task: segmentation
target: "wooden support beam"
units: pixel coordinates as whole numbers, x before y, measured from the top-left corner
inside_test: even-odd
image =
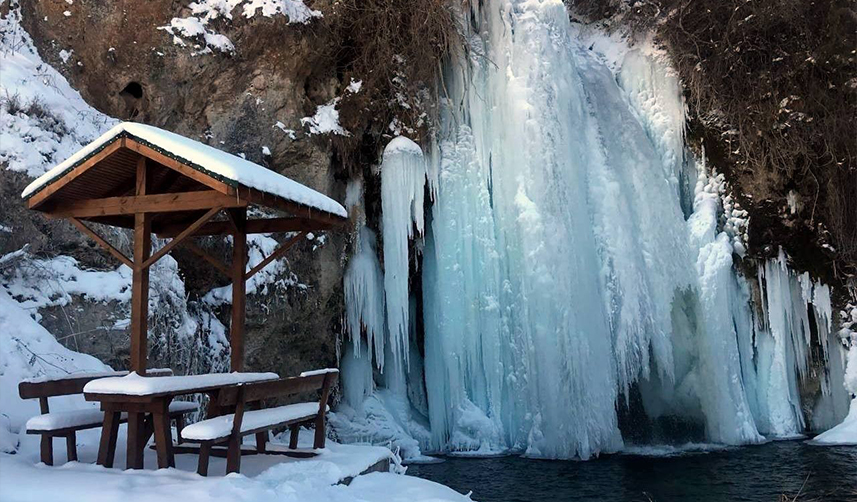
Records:
[[[171,251],[174,247],[190,236],[200,227],[217,214],[222,208],[220,207],[216,207],[208,210],[203,216],[187,227],[187,228],[149,258],[142,263],[142,268],[147,268]]]
[[[282,244],[267,257],[245,274],[244,279],[249,280],[254,275],[260,271],[271,262],[277,259],[306,236],[308,232],[304,231]]]
[[[198,256],[202,258],[223,274],[226,277],[231,278],[232,274],[230,269],[220,260],[212,256],[207,252],[191,240],[185,240],[182,245]]]
[[[128,137],[125,141],[125,147],[149,158],[167,167],[177,171],[183,175],[211,188],[223,194],[234,195],[235,192],[233,187],[221,181],[217,180],[210,175],[189,166],[173,158],[163,154],[156,150],[140,143]]]
[[[135,213],[134,239],[134,250],[132,286],[131,355],[131,369],[141,375],[145,375],[147,363],[147,326],[149,282],[149,268],[145,264],[151,252],[151,215],[143,212]],[[136,185],[136,192],[138,196],[146,195],[148,188],[148,170],[146,164],[146,158],[141,156],[137,164]]]
[[[56,218],[65,217],[87,218],[120,215],[130,215],[140,213],[159,213],[206,210],[215,207],[246,207],[247,202],[240,200],[233,196],[228,196],[212,190],[149,195],[141,194],[134,196],[83,200],[59,204],[52,207],[46,207],[44,211],[47,216]]]
[[[121,141],[115,141],[85,161],[75,168],[69,173],[59,178],[30,197],[27,201],[29,209],[37,209],[43,202],[94,165],[108,157],[122,146]]]
[[[232,321],[230,330],[231,366],[231,371],[242,371],[244,358],[244,341],[246,290],[245,272],[247,256],[246,225],[246,208],[230,209],[228,213],[231,221],[235,224],[236,229],[233,236],[232,277]]]
[[[307,206],[270,194],[251,188],[241,186],[237,188],[237,192],[241,199],[257,205],[278,209],[286,212],[294,216],[307,218],[316,221],[338,227],[347,223],[348,219],[340,216]]]
[[[133,269],[133,262],[108,242],[78,219],[71,217],[73,218],[69,218],[70,222],[74,225],[83,233],[90,237],[94,241],[101,246],[117,259],[128,267]]]
[[[300,231],[321,231],[331,229],[335,226],[307,218],[299,217],[256,219],[247,221],[246,234],[285,232]],[[197,236],[227,235],[234,232],[234,224],[230,221],[214,221],[206,224],[193,234]],[[171,223],[158,226],[154,230],[157,235],[162,238],[175,236],[184,229],[184,225]]]

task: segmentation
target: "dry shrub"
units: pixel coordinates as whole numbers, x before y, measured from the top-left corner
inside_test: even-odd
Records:
[[[742,192],[754,198],[740,201],[751,211],[751,227],[755,210],[763,212],[756,220],[774,228],[764,234],[780,236],[780,240],[753,243],[751,230],[751,245],[784,245],[791,254],[808,256],[805,263],[822,262],[836,281],[857,272],[857,115],[857,17],[854,0],[723,0],[714,2],[699,0],[568,0],[574,10],[587,19],[654,31],[669,51],[683,81],[689,106],[689,137],[705,147],[714,162]],[[798,194],[804,206],[797,218],[783,211],[787,194],[792,191]],[[835,253],[821,247],[827,237],[825,228],[829,230]],[[808,228],[814,235],[811,243],[802,238]]]
[[[363,131],[362,136],[338,137],[335,142],[344,164],[355,168],[367,162],[375,162],[383,137],[392,135],[391,124],[397,125],[404,134],[418,141],[427,131],[434,104],[431,91],[443,59],[459,47],[462,39],[451,4],[445,0],[340,0],[330,13],[326,12],[323,21],[333,43],[329,50],[328,55],[340,81],[347,85],[352,79],[362,81],[361,92],[354,94],[346,92],[340,104],[340,122],[349,131]]]

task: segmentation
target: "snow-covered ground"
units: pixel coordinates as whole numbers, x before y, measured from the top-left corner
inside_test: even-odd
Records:
[[[124,442],[120,440],[117,449],[116,468],[108,469],[94,464],[97,453],[98,429],[82,432],[78,437],[80,461],[63,464],[64,458],[57,447],[56,466],[50,467],[38,462],[38,440],[34,436],[24,439],[18,454],[0,454],[0,499],[6,502],[34,502],[47,500],[78,501],[183,501],[286,501],[293,502],[330,501],[344,502],[369,501],[469,501],[467,497],[439,484],[394,472],[358,475],[369,466],[393,455],[388,449],[380,447],[341,445],[331,442],[317,457],[310,459],[296,459],[279,455],[253,455],[242,458],[242,473],[225,476],[225,459],[212,458],[209,478],[195,474],[197,456],[190,454],[176,455],[177,468],[154,470],[157,463],[154,450],[146,449],[144,470],[124,470]],[[311,433],[301,436],[301,447],[312,445]],[[349,485],[338,484],[342,479],[357,476]],[[125,425],[120,430],[120,438],[124,437]],[[393,469],[401,470],[393,461]]]

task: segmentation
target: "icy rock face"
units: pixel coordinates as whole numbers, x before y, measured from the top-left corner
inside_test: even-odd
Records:
[[[557,1],[507,1],[471,14],[479,35],[469,39],[472,59],[449,68],[443,78],[449,98],[441,110],[440,128],[426,165],[432,196],[421,271],[424,331],[424,383],[430,438],[420,440],[422,450],[485,454],[512,450],[536,457],[585,459],[624,447],[617,407],[629,407],[632,395],[638,396],[647,419],[676,418],[701,424],[706,441],[729,444],[756,443],[767,437],[790,437],[807,429],[801,409],[801,384],[812,375],[811,332],[818,336],[825,360],[842,355],[831,350],[831,311],[828,287],[789,271],[785,256],[762,265],[759,277],[746,279],[736,272],[732,257],[744,255],[747,215],[728,195],[724,177],[691,157],[684,145],[684,108],[679,83],[662,55],[647,41],[631,47],[624,41],[586,32],[570,24],[564,3]],[[386,151],[382,174],[384,263],[388,340],[404,350],[407,311],[408,239],[419,239],[422,168],[390,162]],[[823,390],[814,415],[843,418],[847,412],[842,366],[831,360],[822,379]],[[392,390],[402,386],[395,370],[382,386]],[[754,287],[762,289],[761,304],[754,307]],[[409,372],[407,387],[417,387]]]

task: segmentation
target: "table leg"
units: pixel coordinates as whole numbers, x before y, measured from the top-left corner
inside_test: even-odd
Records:
[[[129,412],[127,426],[127,439],[126,468],[131,469],[143,469],[144,448],[146,440],[145,435],[145,414],[141,412]]]
[[[170,425],[169,410],[169,399],[163,399],[153,402],[153,415],[155,438],[157,451],[158,463],[159,468],[175,467],[175,463],[172,445],[172,439]]]
[[[109,468],[113,467],[120,417],[120,413],[112,408],[104,409],[104,416],[100,443],[97,464]]]

